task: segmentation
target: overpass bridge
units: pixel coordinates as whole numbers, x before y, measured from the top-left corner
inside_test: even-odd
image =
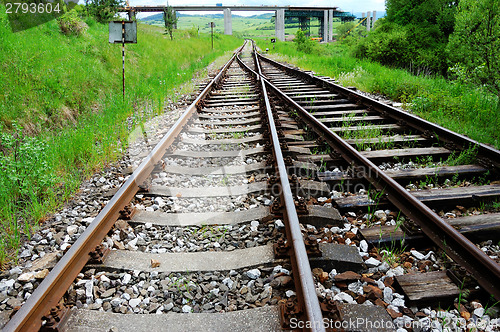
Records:
[[[224,34],[232,35],[232,28],[231,11],[268,11],[275,12],[275,34],[277,39],[282,41],[285,40],[285,19],[294,17],[298,18],[301,27],[307,26],[307,22],[313,17],[318,18],[321,26],[320,34],[324,41],[333,41],[333,18],[339,18],[343,21],[349,20],[353,20],[355,16],[341,10],[337,7],[330,6],[326,7],[285,6],[271,6],[267,5],[255,6],[233,5],[234,6],[206,6],[171,6],[175,12],[188,11],[222,11],[224,14]],[[164,12],[167,6],[127,6],[117,11],[128,13],[129,19],[135,18],[136,13],[145,12]]]

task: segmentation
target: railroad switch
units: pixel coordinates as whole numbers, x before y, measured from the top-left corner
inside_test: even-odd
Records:
[[[45,321],[44,325],[40,329],[40,331],[47,332],[55,332],[62,331],[65,324],[69,317],[69,308],[64,305],[63,303],[59,303],[58,305],[50,309],[50,312],[46,315],[42,317],[42,320]]]
[[[98,245],[94,250],[89,253],[90,258],[89,259],[89,263],[92,264],[102,264],[110,252],[109,248],[102,245]]]
[[[302,315],[302,311],[299,306],[299,305],[294,302],[295,301],[290,298],[285,301],[283,300],[279,301],[280,317],[280,322],[283,329],[290,329],[291,323],[291,318],[296,318],[297,322],[301,320],[298,318]]]

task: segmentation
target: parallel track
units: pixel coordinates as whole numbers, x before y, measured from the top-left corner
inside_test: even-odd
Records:
[[[487,292],[500,299],[500,266],[402,186],[411,176],[401,171],[382,171],[378,165],[393,158],[410,159],[426,153],[436,158],[450,156],[451,149],[459,151],[475,146],[481,165],[442,167],[437,175],[443,177],[457,174],[472,176],[497,171],[500,165],[500,152],[416,117],[339,86],[326,79],[278,63],[255,52],[250,55],[249,46],[246,42],[230,59],[150,153],[4,328],[4,331],[36,331],[44,324],[45,329],[65,329],[66,320],[55,310],[49,315],[49,309],[56,307],[64,296],[87,263],[89,256],[110,232],[121,234],[115,223],[124,209],[132,202],[137,205],[144,201],[144,196],[150,197],[147,201],[159,204],[155,197],[166,197],[172,212],[177,200],[185,200],[197,213],[184,214],[160,213],[162,206],[141,213],[129,223],[185,227],[190,226],[237,224],[243,221],[284,219],[286,236],[275,244],[276,263],[291,264],[296,296],[280,302],[281,326],[290,326],[290,320],[295,317],[312,323],[306,329],[324,332],[323,318],[343,319],[342,310],[330,299],[317,299],[317,281],[311,273],[310,255],[321,255],[316,239],[304,238],[305,233],[300,224],[303,218],[315,219],[316,214],[304,202],[322,190],[318,180],[332,184],[347,180],[371,185],[393,205],[419,226],[420,230],[457,263],[465,268]],[[148,271],[181,272],[194,268],[189,261],[174,263],[174,254],[152,256],[140,253],[127,254],[126,250],[113,250],[109,256],[91,265],[91,269],[135,270],[139,266]],[[234,206],[234,197],[248,199],[253,209],[206,214],[204,200],[214,199],[227,199]],[[191,175],[198,179],[208,176],[208,186],[192,187],[187,183],[174,187],[162,184],[160,172]],[[361,145],[358,138],[343,138],[337,134],[363,130],[376,130],[384,135],[376,139],[364,138]],[[232,270],[232,265],[220,263],[231,254],[224,251],[224,255],[212,255],[214,271]],[[319,163],[345,165],[351,172],[325,172],[314,166]],[[257,212],[270,209],[253,202],[260,192],[273,199],[270,214]],[[247,274],[252,266],[265,266],[249,256],[248,261],[235,264]],[[134,263],[134,256],[144,261],[156,256],[158,265],[150,267]],[[324,147],[329,146],[329,153],[319,156],[310,154],[310,148]],[[489,197],[500,196],[498,185],[489,185]],[[238,184],[214,185],[215,178],[219,183],[245,180],[245,185]],[[397,149],[375,149],[382,143],[388,143]],[[369,206],[373,203],[368,197],[355,206]],[[305,170],[314,172],[308,181],[300,172]],[[332,207],[322,218],[334,220]],[[340,199],[333,204],[342,211],[344,202]],[[419,179],[426,171],[419,171],[411,179]],[[256,331],[265,322],[253,322]],[[361,147],[371,147],[370,151],[359,151]],[[455,204],[460,198],[448,197]],[[186,160],[200,166],[190,167]],[[244,179],[251,173],[251,183]],[[244,213],[257,213],[249,217]],[[314,132],[315,138],[307,139]],[[474,193],[482,193],[480,187]],[[264,326],[270,329],[272,322]]]

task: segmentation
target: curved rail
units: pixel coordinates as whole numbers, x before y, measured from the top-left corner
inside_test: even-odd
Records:
[[[5,326],[2,331],[38,331],[41,325],[42,317],[48,313],[50,309],[56,306],[73,281],[89,259],[89,253],[97,247],[116,221],[121,210],[127,205],[137,192],[140,184],[144,182],[169,147],[195,112],[198,104],[204,99],[215,85],[220,82],[229,67],[246,44],[246,41],[234,54],[191,105],[185,111],[124,184],[120,188],[94,220],[56,265],[19,310]]]

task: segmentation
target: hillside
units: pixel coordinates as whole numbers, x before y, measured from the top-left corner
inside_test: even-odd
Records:
[[[0,16],[0,90],[0,216],[0,267],[11,258],[22,237],[28,236],[37,223],[78,189],[82,179],[119,157],[126,143],[131,124],[139,124],[153,114],[162,111],[167,98],[174,99],[174,88],[190,80],[195,72],[204,68],[218,56],[239,46],[242,41],[230,36],[215,36],[215,51],[211,51],[210,37],[205,35],[196,36],[184,31],[176,31],[173,42],[165,35],[163,29],[143,24],[138,24],[138,43],[126,45],[126,98],[122,101],[121,80],[121,46],[108,43],[108,24],[99,24],[89,18],[82,20],[73,12],[70,19],[79,23],[82,29],[80,34],[63,35],[56,20],[19,33],[12,33],[4,9],[1,5]]]

